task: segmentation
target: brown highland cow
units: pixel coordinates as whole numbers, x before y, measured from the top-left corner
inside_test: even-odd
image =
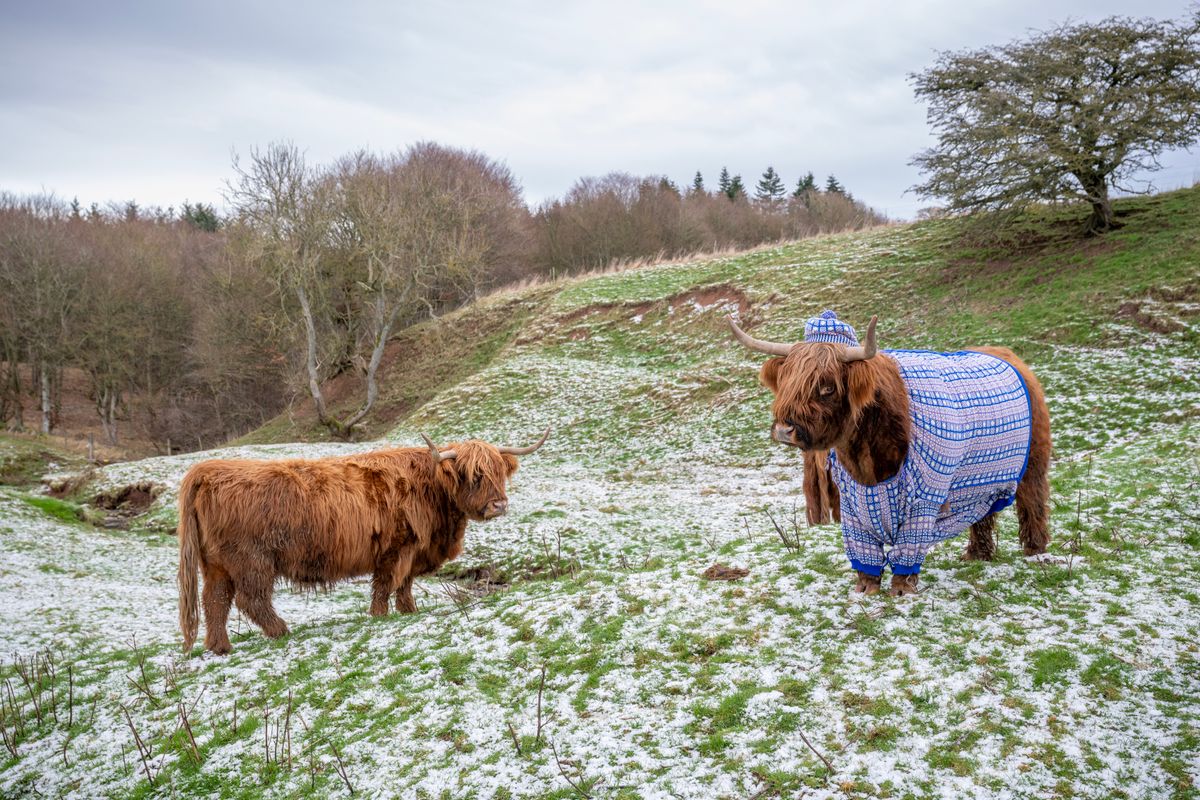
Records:
[[[413,577],[434,571],[460,554],[468,520],[488,520],[506,513],[506,481],[517,471],[517,456],[534,452],[548,437],[549,427],[536,444],[525,448],[497,447],[475,439],[439,448],[426,438],[428,447],[396,448],[340,457],[276,460],[211,460],[195,464],[183,478],[179,499],[179,588],[180,622],[186,653],[195,641],[199,624],[197,570],[202,574],[206,649],[225,655],[231,648],[225,624],[233,601],[270,638],[282,636],[289,629],[273,608],[272,599],[276,579],[283,578],[299,586],[327,586],[354,576],[372,574],[371,615],[386,615],[393,590],[399,612],[416,612],[411,590]]]
[[[734,335],[748,348],[775,356],[764,363],[759,380],[775,394],[771,439],[805,450],[805,491],[811,524],[840,519],[848,556],[858,575],[856,591],[874,593],[880,589],[883,566],[892,569],[891,594],[914,593],[923,556],[937,542],[971,530],[963,559],[993,559],[995,514],[1015,499],[1021,542],[1026,556],[1044,553],[1048,544],[1048,470],[1051,451],[1050,418],[1043,391],[1032,370],[1006,347],[984,347],[952,353],[876,349],[874,316],[861,346],[853,330],[829,311],[806,322],[806,340],[791,345],[751,338],[729,318]]]

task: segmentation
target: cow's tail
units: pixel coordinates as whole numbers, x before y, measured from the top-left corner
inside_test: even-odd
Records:
[[[183,637],[183,650],[186,654],[190,651],[197,637],[199,621],[198,574],[200,566],[200,532],[195,503],[200,481],[190,474],[185,477],[181,487],[178,504],[179,518],[177,532],[179,548],[178,586],[179,594],[179,622]]]
[[[816,525],[840,521],[840,497],[830,469],[828,450],[805,450],[804,455],[804,474],[803,483],[805,496],[807,521],[811,525]]]

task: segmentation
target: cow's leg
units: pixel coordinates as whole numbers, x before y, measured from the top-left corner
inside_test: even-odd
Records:
[[[406,547],[398,558],[393,570],[392,585],[395,589],[396,608],[399,613],[415,613],[417,609],[412,594],[412,587],[414,576],[414,570],[418,568],[414,565],[415,553],[413,547]]]
[[[1019,525],[1019,536],[1026,556],[1037,555],[1045,552],[1050,541],[1049,522],[1049,464],[1052,449],[1049,412],[1041,386],[1026,366],[1023,372],[1030,394],[1030,405],[1032,426],[1029,458],[1025,473],[1017,489],[1016,502]]]
[[[397,611],[401,613],[415,613],[417,609],[412,593],[413,577],[410,573],[401,580],[398,588],[395,593],[395,598]]]
[[[202,603],[204,610],[205,634],[205,648],[220,656],[231,652],[231,645],[228,637],[227,626],[228,615],[234,598],[234,585],[229,573],[220,566],[206,564],[201,567],[203,575]]]
[[[911,573],[909,574],[893,574],[889,588],[889,595],[894,596],[903,596],[915,594],[918,592],[919,573]]]
[[[857,593],[861,593],[869,595],[880,592],[882,575],[874,575],[861,571],[857,571],[857,582],[854,591]]]
[[[375,567],[372,578],[372,598],[369,613],[373,616],[382,616],[388,614],[390,596],[396,585],[398,564],[402,559],[401,547],[397,544],[393,544],[390,548],[380,555]],[[407,561],[411,564],[411,553],[407,553]]]
[[[966,549],[961,556],[961,560],[980,560],[989,561],[993,559],[996,547],[994,533],[996,521],[995,514],[991,513],[972,525],[970,529],[968,544]]]
[[[277,614],[273,606],[274,572],[268,567],[263,569],[248,568],[237,575],[234,581],[236,589],[235,598],[238,608],[250,618],[268,638],[278,638],[288,633],[288,626]]]
[[[391,572],[389,571],[386,577],[382,577],[377,571],[373,577],[372,584],[372,598],[369,611],[371,616],[382,616],[387,614],[389,610],[389,598],[391,590]]]
[[[1050,491],[1048,476],[1049,449],[1048,434],[1046,443],[1039,443],[1035,423],[1035,435],[1026,472],[1017,489],[1016,502],[1019,526],[1019,537],[1026,557],[1045,553],[1050,541],[1048,500]]]

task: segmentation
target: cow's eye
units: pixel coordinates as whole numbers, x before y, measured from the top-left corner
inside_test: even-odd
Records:
[[[820,386],[818,391],[820,397],[827,397],[833,395],[835,391],[835,386],[831,384],[825,384]]]

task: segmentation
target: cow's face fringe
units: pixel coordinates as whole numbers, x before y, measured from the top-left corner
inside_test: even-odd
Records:
[[[847,443],[866,409],[876,403],[888,404],[903,403],[904,387],[891,361],[882,356],[848,363],[841,359],[843,346],[838,344],[812,342],[796,344],[786,357],[773,358],[764,363],[760,376],[761,382],[776,395],[773,405],[773,439],[806,449],[827,450]]]
[[[444,460],[438,464],[438,477],[448,495],[468,518],[477,521],[490,519],[504,514],[507,506],[506,481],[517,471],[518,463],[516,456],[501,453],[496,446],[477,440],[465,441],[444,446],[457,452],[454,458]]]

